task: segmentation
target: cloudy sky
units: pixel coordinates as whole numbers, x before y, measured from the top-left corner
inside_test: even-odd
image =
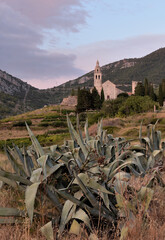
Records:
[[[38,88],[46,88],[56,86],[67,81],[78,77],[94,68],[97,58],[100,62],[100,66],[106,64],[125,58],[146,56],[145,55],[157,49],[165,46],[165,13],[164,15],[165,4],[164,0],[91,0],[0,0],[0,69],[20,78],[25,81]]]

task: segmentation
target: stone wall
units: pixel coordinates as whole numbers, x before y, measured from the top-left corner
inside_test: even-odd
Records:
[[[67,106],[76,106],[77,104],[77,96],[70,96],[68,97],[63,99],[63,100],[60,105]]]

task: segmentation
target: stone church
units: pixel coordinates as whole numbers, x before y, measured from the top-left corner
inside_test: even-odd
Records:
[[[102,83],[102,74],[101,69],[99,65],[99,61],[97,59],[96,66],[94,72],[94,86],[97,90],[100,96],[101,94],[101,92],[102,88],[103,88],[105,100],[112,99],[116,99],[118,94],[122,93],[123,91],[116,87],[116,85],[109,80],[105,81],[107,82]]]

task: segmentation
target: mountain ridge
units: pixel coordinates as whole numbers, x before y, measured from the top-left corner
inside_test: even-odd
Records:
[[[10,115],[13,115],[33,110],[39,108],[43,107],[45,105],[55,104],[59,104],[62,100],[70,94],[72,89],[76,89],[79,87],[93,87],[93,74],[94,70],[91,71],[75,79],[66,82],[56,87],[45,89],[39,89],[34,87],[18,78],[13,76],[9,74],[4,71],[0,70],[0,118]],[[145,77],[151,82],[158,85],[165,76],[165,48],[161,48],[143,57],[139,58],[130,58],[124,59],[107,64],[101,67],[102,72],[103,76],[103,82],[109,80],[115,84],[121,89],[125,91],[131,91],[131,85],[132,81],[144,81]]]

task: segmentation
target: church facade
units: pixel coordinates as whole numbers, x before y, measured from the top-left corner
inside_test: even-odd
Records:
[[[94,72],[94,86],[97,90],[100,96],[101,94],[101,92],[103,88],[105,100],[112,99],[116,99],[118,94],[123,93],[123,91],[116,87],[116,85],[109,80],[105,81],[107,82],[102,83],[102,74],[101,69],[99,65],[99,61],[97,59],[96,66]]]

